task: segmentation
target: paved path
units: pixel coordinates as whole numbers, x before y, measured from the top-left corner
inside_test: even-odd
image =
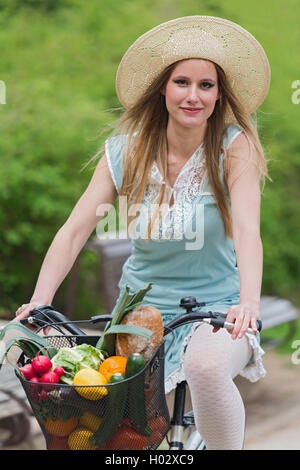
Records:
[[[264,357],[264,364],[267,371],[266,377],[255,384],[252,384],[248,381],[240,377],[236,382],[243,397],[246,411],[246,422],[245,449],[254,450],[300,450],[300,365],[293,365],[289,356],[285,356],[279,355],[274,352],[268,352]]]

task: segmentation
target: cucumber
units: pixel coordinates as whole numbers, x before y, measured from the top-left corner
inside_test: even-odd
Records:
[[[141,373],[132,380],[128,382],[128,409],[129,419],[134,429],[144,435],[149,436],[152,432],[147,423],[146,401],[145,396],[145,373]],[[146,366],[146,362],[142,354],[134,353],[128,357],[126,365],[125,377],[128,378],[132,377],[142,370]]]
[[[114,433],[123,417],[126,403],[128,386],[127,385],[127,381],[123,382],[125,380],[125,376],[120,373],[114,373],[107,384],[119,384],[108,388],[108,401],[105,415],[102,420],[98,428],[92,436],[90,436],[89,440],[92,445],[97,446],[106,442],[107,442]]]
[[[125,377],[128,378],[133,376],[136,374],[145,367],[146,363],[145,359],[142,355],[137,353],[133,353],[128,357],[126,365]]]

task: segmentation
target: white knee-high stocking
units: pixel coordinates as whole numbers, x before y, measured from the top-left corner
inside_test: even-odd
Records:
[[[190,389],[191,399],[194,412],[196,427],[203,438],[208,450],[238,450],[243,449],[245,421],[245,413],[243,401],[233,379],[246,365],[251,356],[251,348],[246,337],[234,341],[226,330],[221,329],[216,333],[212,333],[212,326],[202,323],[195,331],[187,347],[184,360],[184,370],[186,379]]]

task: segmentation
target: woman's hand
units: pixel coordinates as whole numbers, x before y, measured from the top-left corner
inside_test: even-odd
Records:
[[[28,317],[31,311],[40,306],[43,305],[47,304],[45,301],[36,299],[38,300],[36,300],[31,302],[27,304],[24,304],[16,310],[16,320],[19,321],[23,319]],[[37,328],[31,325],[27,324],[26,325],[27,328],[35,332]],[[47,327],[43,329],[44,335],[48,334],[50,327]]]
[[[234,323],[234,327],[227,330],[230,335],[231,333],[232,339],[242,338],[245,333],[249,327],[252,328],[255,333],[258,331],[257,326],[257,321],[260,315],[260,310],[258,304],[250,302],[245,302],[231,307],[224,313],[227,314],[226,322],[230,323]],[[218,332],[219,328],[214,327],[212,332]]]
[[[33,310],[39,306],[46,304],[42,301],[35,301],[27,304],[24,304],[16,310],[16,320],[20,321],[20,320],[25,318],[29,316],[30,311]]]

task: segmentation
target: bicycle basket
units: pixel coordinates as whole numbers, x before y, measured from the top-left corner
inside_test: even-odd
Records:
[[[169,430],[170,418],[165,398],[164,381],[164,339],[143,369],[137,374],[123,381],[102,386],[96,385],[87,386],[83,385],[78,386],[62,384],[44,384],[31,382],[16,374],[21,382],[36,418],[46,439],[47,450],[154,450],[160,445]],[[47,340],[57,349],[64,347],[73,347],[79,344],[88,343],[95,346],[99,337],[93,336],[48,336]],[[22,367],[28,361],[23,352],[17,364]]]

